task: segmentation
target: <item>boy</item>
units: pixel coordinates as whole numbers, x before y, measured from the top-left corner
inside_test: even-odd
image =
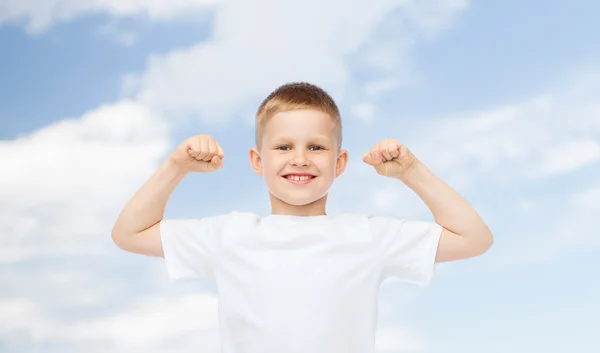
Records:
[[[397,179],[413,190],[425,203],[433,214],[436,222],[419,222],[393,218],[346,214],[331,216],[326,214],[327,193],[334,180],[344,172],[349,154],[341,148],[341,121],[337,106],[326,92],[309,83],[291,83],[279,87],[263,101],[256,115],[256,147],[251,149],[249,157],[253,170],[263,178],[269,190],[272,212],[266,217],[240,212],[191,220],[163,220],[163,213],[169,196],[181,180],[190,172],[209,173],[222,168],[224,154],[219,144],[207,135],[194,136],[182,143],[127,204],[115,224],[112,235],[115,243],[126,251],[165,258],[168,274],[172,279],[199,278],[215,281],[219,297],[219,316],[222,351],[226,353],[366,353],[375,351],[378,289],[383,280],[391,277],[421,285],[427,284],[432,276],[435,263],[470,258],[484,253],[492,244],[492,233],[473,209],[453,190],[430,172],[405,146],[394,140],[383,140],[362,157],[380,175]]]

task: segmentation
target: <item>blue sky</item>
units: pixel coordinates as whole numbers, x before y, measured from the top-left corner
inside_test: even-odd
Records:
[[[379,347],[381,352],[593,352],[600,342],[596,333],[600,314],[600,287],[596,281],[600,243],[594,221],[600,211],[600,27],[598,2],[518,1],[491,2],[458,0],[388,1],[308,1],[282,4],[274,0],[240,1],[184,0],[166,5],[158,1],[84,1],[67,5],[58,1],[0,2],[0,181],[0,231],[0,353],[25,352],[187,352],[192,347],[217,350],[215,288],[205,283],[170,283],[160,260],[124,254],[110,243],[110,227],[126,201],[177,143],[191,134],[210,133],[223,145],[226,154],[225,167],[216,174],[190,177],[174,192],[166,216],[181,218],[244,210],[265,214],[269,209],[265,186],[249,167],[246,154],[253,142],[252,114],[262,97],[279,84],[292,80],[307,80],[325,87],[338,101],[343,114],[345,147],[351,154],[350,167],[332,188],[329,212],[357,211],[418,219],[432,218],[421,202],[401,184],[380,177],[360,161],[360,154],[383,138],[397,138],[476,207],[495,233],[496,245],[481,258],[441,266],[430,288],[415,288],[397,283],[386,284],[381,293]]]

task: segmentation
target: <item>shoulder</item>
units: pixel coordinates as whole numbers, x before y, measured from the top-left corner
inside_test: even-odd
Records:
[[[375,237],[381,237],[394,236],[398,234],[403,234],[404,236],[421,233],[437,226],[434,222],[413,220],[403,217],[398,217],[382,215],[377,215],[362,213],[350,213],[348,214],[344,214],[340,219],[347,223],[357,227],[361,225],[368,228],[369,232]]]
[[[362,234],[361,237],[368,236],[374,241],[384,243],[401,235],[403,239],[408,239],[419,235],[425,229],[430,228],[430,223],[424,222],[413,221],[406,218],[399,217],[375,215],[366,213],[344,213],[330,217],[330,226],[332,231],[348,234]]]

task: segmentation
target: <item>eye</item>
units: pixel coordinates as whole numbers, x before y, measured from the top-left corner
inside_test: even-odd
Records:
[[[322,150],[326,149],[322,146],[316,145],[313,146],[312,147],[311,145],[310,150],[315,151]]]
[[[291,149],[290,146],[284,145],[280,146],[279,145],[276,149],[278,150],[287,151]]]

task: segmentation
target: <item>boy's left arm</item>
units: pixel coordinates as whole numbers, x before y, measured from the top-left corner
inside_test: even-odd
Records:
[[[474,257],[482,254],[490,248],[493,242],[493,236],[490,230],[477,213],[457,192],[435,175],[404,146],[395,140],[384,140],[374,146],[371,150],[363,155],[363,161],[373,166],[380,175],[394,178],[400,180],[420,197],[432,213],[436,222],[443,228],[436,256],[436,262],[443,262],[459,260]]]

